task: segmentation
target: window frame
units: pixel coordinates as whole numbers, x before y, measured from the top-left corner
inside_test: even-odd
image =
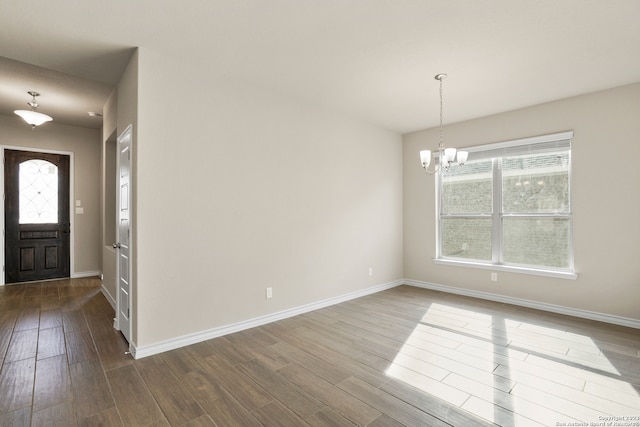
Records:
[[[567,131],[558,133],[465,148],[469,153],[469,160],[473,160],[473,153],[478,153],[480,158],[491,159],[492,171],[492,212],[488,214],[442,214],[443,205],[442,200],[443,179],[440,173],[436,174],[436,257],[433,261],[438,264],[512,272],[576,280],[577,276],[574,263],[572,189],[572,167],[571,144],[573,137],[573,131]],[[553,150],[556,145],[560,148],[566,148],[570,159],[567,166],[569,201],[567,213],[503,213],[502,163],[503,157],[518,155],[519,151],[525,154],[530,151],[537,152],[548,152]],[[503,227],[505,218],[564,218],[568,220],[568,268],[561,268],[526,265],[511,263],[505,264],[503,253]],[[491,218],[491,261],[442,256],[443,230],[443,223],[446,218]]]

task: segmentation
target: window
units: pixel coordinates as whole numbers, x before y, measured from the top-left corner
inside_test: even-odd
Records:
[[[53,164],[45,160],[33,159],[22,162],[19,166],[19,224],[33,224],[54,223],[58,223],[58,168]]]
[[[454,166],[438,179],[438,262],[519,271],[563,277],[575,278],[571,240],[572,221],[570,191],[571,144],[572,132],[557,134],[470,148],[468,162],[463,166]]]

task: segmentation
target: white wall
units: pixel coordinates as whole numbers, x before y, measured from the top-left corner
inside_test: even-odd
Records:
[[[102,192],[101,223],[102,231],[101,235],[102,255],[102,271],[103,275],[102,282],[110,303],[115,306],[117,296],[116,291],[117,287],[116,268],[116,252],[112,245],[117,240],[115,231],[116,226],[116,148],[117,92],[115,88],[103,108],[102,144],[101,149],[101,186]]]
[[[100,197],[100,157],[101,153],[100,142],[101,138],[99,130],[75,127],[57,124],[53,122],[47,123],[33,130],[19,117],[9,117],[0,115],[0,143],[4,146],[17,146],[38,149],[74,152],[74,178],[75,200],[81,200],[85,212],[79,215],[72,213],[75,230],[74,246],[75,260],[73,275],[98,274],[101,269],[101,257],[100,244],[101,240],[100,225],[101,212]]]
[[[576,281],[510,273],[499,273],[499,282],[491,282],[489,270],[437,265],[432,260],[436,255],[434,178],[425,174],[419,164],[419,149],[435,149],[438,141],[437,128],[404,135],[404,266],[405,278],[481,292],[486,292],[627,318],[640,319],[640,268],[638,244],[640,237],[638,214],[640,210],[640,175],[637,160],[640,156],[638,137],[640,133],[640,83],[631,85],[447,126],[445,130],[445,145],[459,147],[471,146],[569,130],[575,131],[572,149],[572,182],[575,268],[579,276]]]
[[[137,285],[138,347],[326,299],[402,278],[402,143],[399,135],[217,76],[201,75],[184,63],[171,63],[150,51],[140,50],[139,69],[139,118],[136,159],[137,239]],[[273,287],[273,299],[265,300],[265,287]],[[369,266],[373,268],[373,277],[368,276]]]

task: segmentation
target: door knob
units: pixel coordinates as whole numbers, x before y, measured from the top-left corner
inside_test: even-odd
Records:
[[[119,243],[113,243],[112,247],[113,245],[113,249],[114,248],[118,249],[121,248],[121,244]]]

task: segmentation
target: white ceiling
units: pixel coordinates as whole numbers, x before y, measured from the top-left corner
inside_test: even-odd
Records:
[[[12,115],[13,110],[26,107],[28,89],[41,92],[41,110],[53,116],[55,121],[97,128],[99,123],[87,121],[86,112],[100,107],[121,73],[135,46],[185,63],[185,79],[193,66],[217,76],[230,76],[304,102],[317,104],[402,133],[437,125],[438,117],[438,87],[433,75],[443,72],[450,76],[444,81],[445,103],[445,122],[460,121],[640,81],[640,0],[215,0],[140,0],[82,1],[0,0],[0,56],[14,61],[0,60],[0,114]],[[15,60],[57,71],[50,75],[30,66],[23,70]]]

